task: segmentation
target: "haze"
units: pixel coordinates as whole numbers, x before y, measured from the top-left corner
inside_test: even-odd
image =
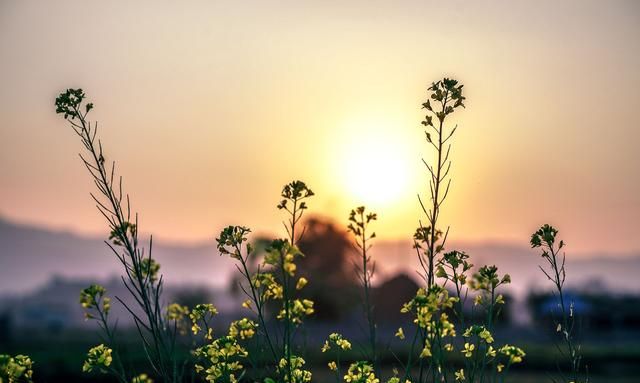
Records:
[[[388,239],[410,238],[421,215],[416,194],[429,192],[420,158],[431,155],[420,126],[427,85],[446,75],[464,82],[468,108],[456,113],[459,126],[453,149],[453,185],[442,219],[457,240],[527,243],[531,231],[546,221],[559,227],[572,252],[629,252],[640,250],[640,179],[639,174],[640,4],[632,1],[503,2],[263,1],[0,1],[0,214],[12,220],[105,235],[105,226],[88,195],[93,187],[77,156],[81,144],[52,107],[56,94],[69,87],[82,87],[96,106],[92,118],[98,120],[109,160],[116,159],[144,229],[167,241],[210,241],[225,224],[243,224],[262,232],[278,232],[282,218],[276,208],[282,184],[302,178],[317,194],[309,210],[344,223],[350,209],[364,202],[379,213],[378,236]],[[352,180],[368,163],[378,167],[363,181],[354,186]],[[400,186],[382,194],[380,188],[392,183]]]

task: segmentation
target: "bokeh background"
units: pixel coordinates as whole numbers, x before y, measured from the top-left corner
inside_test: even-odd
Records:
[[[321,338],[338,324],[357,338],[359,329],[350,329],[353,279],[348,266],[353,255],[345,226],[350,208],[363,204],[379,214],[373,256],[377,265],[377,306],[390,313],[419,283],[410,237],[422,216],[416,195],[429,193],[422,160],[432,156],[422,134],[420,108],[430,82],[449,75],[464,83],[468,107],[454,115],[458,126],[453,149],[453,184],[440,221],[451,228],[449,247],[468,251],[475,264],[495,264],[512,275],[507,313],[500,337],[517,337],[530,354],[520,373],[534,380],[554,363],[548,313],[548,287],[537,267],[541,260],[528,246],[529,235],[542,223],[554,224],[567,244],[568,283],[584,319],[584,345],[594,381],[623,381],[640,373],[635,362],[640,359],[640,219],[639,135],[640,121],[640,5],[634,1],[446,1],[352,1],[348,2],[252,1],[0,1],[0,351],[33,353],[42,381],[79,381],[83,351],[95,339],[77,304],[79,289],[97,280],[115,294],[122,293],[119,265],[102,242],[109,234],[89,195],[93,187],[77,156],[79,141],[54,112],[54,97],[67,87],[82,87],[97,107],[92,115],[98,122],[109,160],[116,160],[146,237],[152,233],[170,299],[193,302],[207,298],[232,316],[242,298],[234,291],[233,262],[216,254],[213,240],[222,227],[233,223],[252,227],[256,239],[281,235],[281,215],[275,207],[283,183],[302,178],[316,193],[309,210],[308,264],[304,270],[314,277],[314,294],[327,313],[312,324]],[[382,321],[390,332],[402,318],[392,315]]]

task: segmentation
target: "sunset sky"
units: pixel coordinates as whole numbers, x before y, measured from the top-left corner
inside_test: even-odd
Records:
[[[30,1],[0,1],[0,215],[10,220],[93,234],[107,231],[89,196],[93,186],[77,156],[81,144],[52,106],[57,93],[69,87],[82,87],[96,107],[91,116],[99,122],[108,160],[116,160],[136,210],[141,214],[141,230],[167,241],[211,240],[225,224],[244,224],[259,232],[279,232],[282,216],[276,208],[282,184],[294,179],[304,180],[316,193],[308,211],[345,222],[350,209],[363,203],[379,213],[378,236],[389,239],[410,238],[421,216],[416,195],[429,193],[421,157],[432,158],[420,125],[429,82],[448,76],[464,82],[468,108],[456,111],[453,122],[459,125],[453,145],[453,185],[442,215],[442,224],[451,226],[451,238],[473,241],[504,241],[527,244],[531,231],[546,221],[559,227],[572,252],[632,252],[640,249],[640,2],[628,1],[472,1]]]

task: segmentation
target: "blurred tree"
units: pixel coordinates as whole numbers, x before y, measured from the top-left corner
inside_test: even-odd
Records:
[[[359,285],[354,262],[356,254],[353,244],[346,230],[326,219],[318,217],[310,217],[305,223],[305,231],[298,243],[299,248],[306,256],[300,260],[298,265],[301,275],[305,275],[310,282],[303,293],[315,302],[316,312],[315,318],[322,320],[339,320],[347,316],[359,301]]]

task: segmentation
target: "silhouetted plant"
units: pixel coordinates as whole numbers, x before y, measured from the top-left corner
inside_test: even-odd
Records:
[[[364,312],[368,327],[368,332],[370,352],[369,358],[372,362],[374,371],[377,370],[377,362],[378,358],[376,348],[377,341],[376,330],[376,323],[374,317],[374,308],[371,299],[371,282],[375,269],[375,265],[372,261],[368,252],[372,246],[369,241],[376,237],[375,232],[368,233],[367,230],[369,224],[377,219],[377,213],[366,213],[366,209],[363,205],[350,211],[348,228],[355,237],[355,243],[360,252],[361,260],[361,265],[358,272],[363,288],[363,302]]]
[[[532,248],[538,248],[542,250],[541,256],[547,263],[547,270],[542,266],[538,266],[550,282],[551,280],[555,289],[554,296],[556,297],[560,311],[560,318],[554,318],[556,327],[556,332],[560,335],[565,348],[557,347],[561,354],[569,362],[570,370],[568,374],[565,374],[559,364],[557,365],[561,381],[565,382],[578,383],[582,367],[582,361],[581,346],[576,342],[575,335],[575,324],[574,301],[567,302],[563,289],[566,277],[565,260],[565,253],[560,254],[565,245],[561,239],[556,246],[556,238],[559,231],[552,226],[545,224],[533,234],[530,241]],[[554,378],[552,378],[553,383],[558,381]],[[588,377],[584,380],[588,383]]]
[[[502,381],[511,364],[521,362],[525,352],[511,345],[494,348],[492,330],[495,319],[505,299],[495,289],[510,282],[510,276],[498,277],[496,266],[482,266],[469,281],[467,274],[473,266],[466,253],[454,250],[443,254],[450,228],[443,231],[437,228],[442,205],[450,189],[451,180],[448,176],[451,166],[449,158],[451,146],[449,142],[458,127],[447,129],[444,120],[458,108],[464,106],[463,85],[452,79],[446,78],[429,86],[430,98],[422,105],[428,112],[421,124],[426,127],[425,134],[426,140],[436,151],[434,163],[423,160],[430,176],[429,185],[431,204],[428,208],[418,196],[419,202],[429,224],[425,227],[421,221],[413,236],[414,244],[426,286],[418,291],[415,297],[402,308],[402,312],[412,314],[416,325],[408,359],[404,365],[403,380],[417,383],[428,382],[445,382],[449,380],[471,382]],[[457,317],[459,329],[466,329],[463,334],[464,342],[459,351],[464,357],[465,369],[455,370],[450,360],[455,349],[456,327],[449,316],[452,312]],[[470,289],[478,295],[474,304],[484,311],[482,323],[467,323],[464,316],[464,305]],[[451,296],[446,287],[451,282],[455,289],[455,296]],[[404,330],[400,328],[396,336],[404,340]],[[412,372],[417,363],[417,377]],[[492,367],[491,372],[487,372],[488,367]]]
[[[313,301],[301,298],[299,293],[310,281],[299,273],[296,262],[304,256],[297,245],[306,232],[300,222],[307,208],[307,200],[315,194],[304,182],[294,181],[284,186],[277,208],[288,213],[285,222],[286,238],[270,240],[266,246],[254,246],[249,241],[250,229],[243,226],[225,227],[216,239],[218,253],[234,260],[241,278],[239,287],[247,297],[241,305],[253,315],[230,322],[227,333],[215,334],[210,324],[219,311],[213,304],[202,302],[189,307],[176,303],[164,305],[161,299],[163,282],[159,265],[151,256],[151,238],[148,253],[138,242],[137,214],[132,216],[128,195],[123,192],[121,177],[115,180],[115,162],[107,166],[101,142],[97,138],[97,125],[86,120],[94,104],[84,103],[85,95],[81,89],[69,89],[56,99],[56,112],[63,115],[79,137],[86,152],[81,158],[99,192],[92,195],[98,209],[108,222],[110,233],[107,243],[125,270],[122,280],[134,301],[134,307],[128,306],[120,297],[116,297],[132,317],[152,372],[164,382],[176,383],[183,380],[184,369],[191,368],[206,381],[231,383],[263,377],[265,383],[307,383],[313,378],[295,343],[296,330],[315,310]],[[446,78],[429,86],[430,97],[422,106],[429,112],[424,120],[426,141],[436,150],[434,162],[423,161],[430,175],[430,206],[418,201],[427,218],[427,225],[420,223],[413,236],[424,284],[400,311],[413,316],[414,336],[406,337],[404,329],[399,328],[395,337],[411,342],[407,361],[397,360],[403,371],[396,371],[386,383],[463,382],[503,382],[511,366],[523,361],[524,350],[509,344],[498,345],[491,332],[505,302],[499,289],[512,281],[508,274],[500,276],[496,266],[481,266],[474,273],[469,254],[457,250],[445,251],[449,228],[443,231],[438,228],[441,209],[450,189],[450,140],[457,129],[445,126],[445,121],[458,107],[464,107],[463,87],[455,80]],[[376,323],[371,298],[374,265],[368,252],[375,234],[369,231],[369,224],[378,217],[361,206],[351,211],[348,226],[360,251],[360,277],[363,289],[363,304],[369,335],[370,360],[353,361],[342,376],[340,353],[351,349],[351,343],[338,333],[332,333],[320,349],[335,357],[327,364],[338,382],[379,383]],[[113,374],[120,382],[151,383],[151,375],[128,372],[118,351],[115,327],[109,321],[111,302],[102,286],[92,285],[81,292],[80,299],[87,319],[96,320],[103,333],[104,343],[89,349],[83,371],[99,371]],[[575,344],[573,305],[566,302],[562,290],[565,278],[564,257],[558,256],[565,243],[554,244],[557,231],[546,224],[531,237],[532,246],[543,250],[542,257],[549,262],[550,271],[540,268],[556,287],[562,318],[557,324],[557,331],[562,334],[571,367],[570,376],[561,380],[577,383],[581,365],[580,347]],[[27,356],[0,355],[0,378],[10,382],[31,381],[32,362]],[[194,350],[186,357],[177,351],[177,336],[191,335]],[[474,296],[472,316],[465,317],[465,303],[469,295]],[[462,356],[464,367],[455,365],[453,355]],[[265,352],[268,357],[252,356],[249,349]],[[253,367],[252,375],[247,373],[246,363]]]
[[[451,180],[448,176],[451,168],[451,163],[449,159],[451,146],[449,142],[456,130],[457,125],[448,131],[445,125],[445,119],[460,107],[464,107],[463,85],[459,85],[457,80],[445,78],[440,81],[434,82],[428,89],[431,93],[430,97],[422,106],[428,113],[422,123],[425,128],[425,139],[436,150],[436,160],[433,165],[422,159],[430,175],[430,194],[431,204],[428,209],[418,195],[422,211],[426,214],[429,225],[425,227],[421,224],[416,233],[415,239],[417,244],[421,242],[426,245],[419,257],[425,273],[425,278],[429,287],[434,284],[435,256],[441,252],[445,245],[449,229],[443,232],[438,229],[438,221],[441,207],[447,196],[450,188]]]
[[[122,280],[140,311],[126,304],[120,297],[115,297],[132,316],[150,365],[154,372],[165,382],[177,382],[181,380],[181,370],[184,364],[175,351],[175,342],[176,332],[165,321],[161,298],[163,283],[162,276],[158,276],[159,266],[152,257],[152,239],[149,240],[148,252],[139,244],[137,214],[132,216],[129,196],[123,192],[122,177],[115,177],[115,161],[108,166],[102,144],[97,135],[98,131],[97,122],[92,123],[86,118],[93,107],[93,103],[84,103],[85,95],[82,89],[69,89],[55,98],[56,112],[63,115],[80,139],[86,153],[79,156],[92,178],[98,193],[91,193],[97,208],[106,220],[110,229],[109,241],[105,242],[122,265],[125,273]],[[101,318],[100,324],[108,339],[112,342],[114,328]],[[126,373],[118,367],[116,375],[120,381],[127,381]]]

